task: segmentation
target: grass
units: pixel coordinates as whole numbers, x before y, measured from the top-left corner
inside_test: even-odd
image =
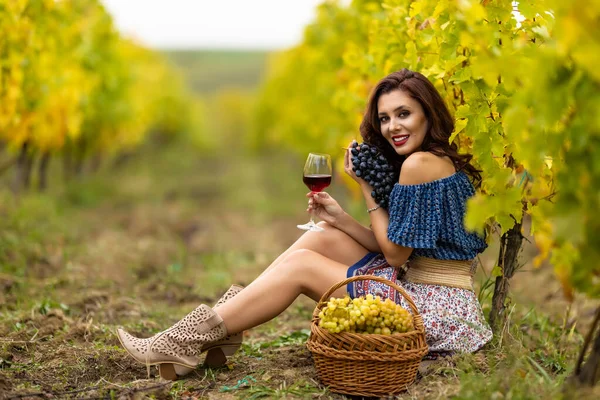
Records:
[[[301,234],[293,227],[306,219],[304,188],[299,176],[303,160],[285,155],[253,157],[240,152],[226,160],[220,153],[194,153],[175,144],[158,156],[153,152],[143,153],[116,171],[109,167],[67,189],[57,184],[48,195],[28,194],[17,198],[6,192],[0,192],[0,362],[0,393],[38,398],[51,395],[63,398],[271,398],[344,399],[320,385],[305,344],[314,303],[302,298],[278,318],[246,333],[244,346],[225,369],[198,368],[188,379],[173,383],[161,383],[153,369],[148,379],[145,367],[132,361],[119,345],[113,330],[122,325],[136,334],[148,336],[165,328],[200,303],[213,304],[232,282],[246,284]],[[435,364],[398,399],[507,399],[574,398],[561,390],[572,369],[582,341],[578,323],[566,323],[563,304],[554,287],[547,285],[549,269],[519,273],[514,280],[510,319],[500,338],[476,354],[461,355]],[[479,295],[486,311],[491,301],[489,287],[493,256],[483,254],[484,271],[478,276]],[[331,191],[346,207],[351,205],[344,189],[335,183]],[[599,393],[580,393],[577,398],[592,398]],[[532,298],[531,286],[539,288]]]

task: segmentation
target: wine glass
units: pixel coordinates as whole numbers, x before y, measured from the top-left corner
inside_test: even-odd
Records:
[[[330,185],[332,174],[332,166],[330,154],[309,153],[304,168],[303,177],[303,181],[308,188],[313,192],[320,192]],[[316,232],[325,230],[315,224],[312,215],[308,223],[296,226],[300,229]]]

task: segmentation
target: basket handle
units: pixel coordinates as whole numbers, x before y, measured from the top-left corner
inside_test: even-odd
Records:
[[[322,308],[327,302],[330,297],[335,291],[351,282],[365,280],[370,280],[383,283],[397,290],[405,299],[408,303],[412,311],[414,316],[421,316],[417,308],[409,294],[399,285],[387,279],[381,277],[370,275],[359,275],[351,277],[339,282],[331,287],[328,291],[325,292],[319,301],[313,312],[313,318],[316,318]]]

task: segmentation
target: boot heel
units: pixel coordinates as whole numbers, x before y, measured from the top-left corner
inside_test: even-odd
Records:
[[[228,357],[233,356],[239,348],[241,346],[237,345],[239,346],[225,346],[221,347],[221,349],[225,356]]]
[[[159,370],[159,374],[163,379],[168,380],[175,380],[179,378],[188,374],[194,370],[194,368],[191,368],[177,364],[165,363],[158,365]]]
[[[204,366],[213,367],[220,367],[225,365],[227,361],[227,357],[231,356],[239,349],[238,345],[229,346],[225,345],[226,346],[220,346],[214,347],[208,350],[207,353],[204,364]]]
[[[165,363],[163,364],[159,364],[159,374],[161,378],[166,380],[173,381],[177,380],[177,374],[175,370],[175,365],[171,363]]]
[[[211,367],[220,367],[225,365],[227,361],[226,356],[222,348],[216,347],[209,350],[208,351],[204,362],[204,366]]]

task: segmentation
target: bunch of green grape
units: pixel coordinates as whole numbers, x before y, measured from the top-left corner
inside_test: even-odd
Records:
[[[414,329],[413,318],[409,311],[389,299],[382,300],[380,296],[367,295],[352,299],[348,296],[341,298],[331,297],[328,303],[319,313],[319,326],[333,333],[347,332],[390,335],[396,333],[404,333]]]

